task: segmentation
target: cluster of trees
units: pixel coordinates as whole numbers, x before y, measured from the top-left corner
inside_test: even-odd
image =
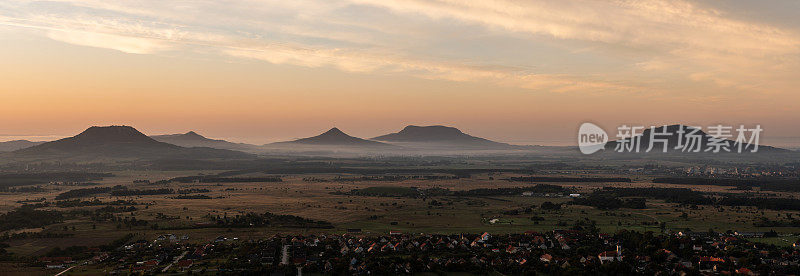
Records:
[[[701,192],[694,191],[687,188],[658,188],[654,187],[644,188],[630,188],[604,187],[603,189],[595,192],[586,197],[573,199],[572,204],[591,206],[601,209],[610,209],[625,208],[642,209],[646,208],[646,202],[645,198],[658,199],[673,203],[688,204],[698,205],[699,204],[713,204],[714,202],[711,198],[707,197]]]
[[[103,205],[107,204],[97,199],[94,199],[90,201],[88,200],[83,201],[79,199],[76,199],[72,200],[63,200],[54,202],[51,204],[47,201],[46,205],[53,205],[63,208],[74,207],[93,206]]]
[[[113,206],[109,205],[101,208],[96,209],[93,213],[90,214],[90,220],[99,222],[110,221],[121,221],[122,219],[115,216],[114,213],[128,212],[132,212],[138,209],[134,206]]]
[[[504,215],[514,215],[527,214],[531,214],[536,207],[538,206],[534,205],[530,206],[506,211],[503,212]],[[554,203],[549,201],[545,201],[538,207],[544,210],[561,210],[561,203]],[[544,220],[544,218],[535,216],[530,219],[536,221]]]
[[[614,209],[621,208],[642,209],[646,208],[645,199],[643,198],[628,198],[622,199],[613,194],[599,192],[595,192],[586,197],[578,198],[574,198],[571,203],[577,205],[582,205],[595,207],[599,209]]]
[[[43,192],[47,190],[42,187],[38,185],[36,186],[14,187],[0,187],[0,192],[13,193],[28,193]]]
[[[349,192],[345,193],[341,192],[334,192],[331,194],[341,194],[363,196],[395,197],[418,197],[422,195],[420,190],[414,187],[385,186],[380,186],[378,187],[371,187],[360,189],[354,189]]]
[[[171,197],[174,199],[210,199],[213,198],[207,195],[201,194],[192,195],[182,194],[177,196]]]
[[[700,205],[713,203],[713,199],[704,196],[704,193],[685,188],[658,188],[654,187],[644,188],[624,188],[606,187],[599,192],[612,194],[618,197],[643,197],[664,200],[667,202],[685,204],[691,204]]]
[[[483,188],[460,191],[447,191],[440,195],[459,196],[490,196],[513,195],[520,195],[525,192],[540,193],[563,193],[569,191],[559,186],[541,184],[536,186],[528,187],[498,188]],[[429,193],[433,195],[438,195],[434,193]]]
[[[707,185],[730,186],[735,186],[740,189],[748,187],[759,187],[763,190],[776,191],[800,192],[800,179],[796,178],[757,178],[753,179],[729,178],[711,178],[689,177],[668,177],[664,178],[656,178],[652,181],[656,183],[683,184],[696,185]]]
[[[762,217],[757,221],[752,224],[757,227],[800,227],[800,219],[778,220],[771,220],[765,217]]]
[[[147,226],[149,222],[145,220],[138,220],[134,217],[129,218],[127,217],[124,218],[114,217],[113,222],[114,220],[118,222],[117,227],[119,229],[126,227],[130,229],[130,228],[138,226]]]
[[[38,192],[44,190],[40,187],[28,187],[12,189],[11,187],[36,185],[45,184],[52,182],[84,182],[92,180],[102,179],[104,177],[114,176],[108,173],[71,172],[42,172],[40,173],[8,173],[0,174],[0,192]]]
[[[546,210],[560,210],[561,208],[561,204],[557,203],[553,203],[549,201],[544,201],[540,206],[541,209]]]
[[[211,191],[209,189],[201,188],[191,188],[189,189],[181,189],[177,190],[177,193],[180,194],[203,193],[207,193]]]
[[[63,221],[64,217],[62,213],[58,211],[37,210],[32,206],[25,205],[1,215],[0,216],[0,231],[3,231],[15,229],[30,228],[40,227]]]
[[[109,205],[95,210],[95,213],[109,213],[128,212],[132,212],[137,210],[138,209],[134,206],[113,206]]]
[[[105,202],[95,198],[96,199],[90,200],[82,200],[78,199],[68,200],[61,200],[52,202],[44,201],[39,201],[32,203],[27,203],[23,205],[33,208],[40,208],[53,206],[62,208],[77,207],[91,206],[108,205],[136,205],[137,203],[133,201],[118,200],[114,201]]]
[[[753,206],[761,209],[782,210],[800,210],[800,199],[788,198],[770,198],[756,197],[733,195],[728,195],[718,200],[715,204],[727,206]]]
[[[257,182],[282,182],[282,179],[278,177],[209,177],[207,178],[202,178],[199,182],[206,183],[236,183]]]
[[[267,212],[260,214],[251,212],[243,215],[237,215],[233,217],[224,216],[222,217],[210,218],[216,221],[216,226],[221,227],[257,227],[270,226],[277,227],[300,228],[320,228],[329,229],[334,227],[330,222],[319,220],[313,220],[292,215],[280,215]]]
[[[344,177],[338,176],[331,180],[335,182],[346,182],[369,181],[394,181],[417,180],[442,180],[457,179],[458,177],[451,175],[380,175],[378,176],[372,176],[350,177]]]
[[[483,188],[459,191],[455,191],[441,188],[419,189],[412,187],[372,187],[360,189],[353,189],[348,193],[334,192],[334,194],[341,194],[365,196],[404,197],[420,197],[443,196],[476,197],[474,196],[495,196],[520,195],[527,191],[535,194],[556,193],[567,193],[573,190],[556,185],[542,184],[538,184],[533,186],[527,187],[497,188]]]
[[[167,188],[163,188],[159,189],[144,189],[140,190],[136,189],[115,190],[111,191],[111,196],[131,196],[150,195],[173,194],[175,190]]]
[[[647,188],[626,188],[606,187],[601,190],[595,192],[584,198],[574,198],[572,204],[592,206],[602,209],[631,208],[638,209],[646,208],[646,198],[665,200],[666,202],[697,205],[702,204],[713,204],[714,200],[706,196],[701,192],[694,191],[686,188],[657,188],[653,187]]]
[[[680,184],[695,185],[706,185],[729,186],[749,186],[753,184],[755,180],[749,179],[734,179],[712,178],[690,177],[665,177],[663,178],[654,178],[652,182],[657,183]]]
[[[74,259],[88,259],[94,256],[93,251],[89,250],[89,247],[85,246],[70,246],[65,248],[56,247],[45,253],[45,256],[52,257],[70,257]],[[98,246],[101,251],[112,251],[122,246],[137,235],[130,233],[111,242],[110,243]],[[43,264],[35,264],[40,266]]]
[[[113,187],[103,187],[85,188],[75,189],[65,192],[61,193],[54,198],[57,200],[61,200],[75,198],[85,197],[92,196],[100,194],[105,194],[114,191],[120,190],[124,190],[128,189],[124,186],[118,185]]]
[[[788,198],[760,197],[756,197],[746,194],[728,194],[722,197],[711,197],[702,192],[696,191],[686,188],[658,188],[654,187],[644,188],[626,188],[606,187],[601,190],[595,192],[584,198],[575,198],[572,203],[578,205],[582,205],[593,206],[604,209],[625,208],[646,208],[643,198],[657,199],[672,203],[696,205],[748,206],[753,206],[761,209],[782,210],[800,210],[800,199]]]
[[[631,178],[617,177],[537,177],[530,176],[526,177],[511,177],[506,180],[517,182],[632,182]]]
[[[228,177],[206,176],[187,176],[183,177],[178,177],[170,179],[171,182],[188,183],[198,182],[203,183],[238,183],[261,182],[282,182],[282,179],[278,177]]]
[[[10,233],[6,232],[0,236],[0,241],[4,241],[20,239],[36,239],[57,238],[61,238],[74,236],[74,234],[70,233],[43,232],[26,232]]]

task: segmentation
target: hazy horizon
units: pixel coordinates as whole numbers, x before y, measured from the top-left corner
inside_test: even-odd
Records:
[[[137,128],[145,134],[149,136],[175,134],[182,134],[193,131],[209,139],[219,139],[231,142],[258,145],[287,141],[314,136],[320,134],[328,129],[322,130],[316,133],[310,132],[304,136],[290,137],[231,137],[210,135],[202,131],[194,130],[190,130],[174,132],[156,133],[150,133]],[[543,140],[531,139],[498,139],[488,136],[479,136],[493,141],[518,145],[564,146],[576,146],[576,138],[572,136],[556,139],[547,139]],[[52,135],[16,135],[0,134],[0,142],[4,142],[18,140],[25,140],[38,142],[45,141],[52,141],[73,136],[85,129],[81,129],[72,134]],[[800,149],[800,137],[776,137],[766,136],[761,138],[760,144],[790,149]],[[402,128],[390,132],[361,136],[355,135],[348,132],[344,129],[340,128],[346,133],[358,137],[367,139],[378,136],[398,131]],[[465,133],[475,136],[468,131],[461,129]],[[612,141],[616,138],[610,137]],[[607,132],[613,129],[606,129]]]

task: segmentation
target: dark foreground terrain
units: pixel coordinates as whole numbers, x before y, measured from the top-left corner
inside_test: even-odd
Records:
[[[457,157],[284,157],[239,161],[195,161],[165,160],[94,164],[32,163],[21,169],[9,164],[0,175],[0,263],[5,274],[78,275],[160,273],[173,274],[312,273],[335,274],[427,273],[498,274],[587,274],[724,273],[797,274],[800,215],[798,164],[788,161],[769,163],[702,160],[606,159],[506,155]]]

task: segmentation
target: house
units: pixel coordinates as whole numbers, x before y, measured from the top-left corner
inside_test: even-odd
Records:
[[[720,258],[704,256],[699,258],[698,264],[699,270],[702,272],[709,272],[713,271],[717,269],[717,265],[725,262],[725,260]]]
[[[677,233],[679,234],[677,235],[684,237],[704,238],[710,237],[708,232],[701,232],[685,231],[681,231]]]
[[[763,232],[738,232],[738,231],[734,233],[737,235],[746,238],[763,238],[765,233]]]
[[[194,261],[185,259],[183,260],[179,260],[177,263],[178,268],[182,269],[183,270],[187,269],[194,263],[192,262]]]
[[[39,260],[40,262],[45,263],[45,267],[48,268],[65,268],[67,267],[69,263],[73,263],[73,261],[71,257],[40,257]]]
[[[507,252],[512,254],[517,252],[517,248],[512,245],[508,245],[506,249],[506,253]]]
[[[549,254],[544,254],[540,256],[540,261],[549,263],[550,262],[553,260],[553,256]]]
[[[740,268],[735,271],[737,274],[748,275],[754,275],[756,274],[749,269],[745,268]]]
[[[621,246],[617,245],[617,247],[616,251],[607,251],[603,252],[598,255],[598,259],[600,260],[601,264],[603,263],[617,261],[621,261],[622,259],[622,251]]]
[[[488,241],[491,237],[491,236],[488,232],[484,232],[480,237],[480,241],[483,242],[484,242]]]
[[[660,249],[658,252],[666,255],[667,260],[670,261],[674,259],[678,258],[676,254],[675,254],[669,250],[665,249]]]
[[[59,269],[67,267],[65,266],[67,265],[61,262],[53,262],[51,263],[47,263],[45,267],[49,269],[54,269],[59,268]]]

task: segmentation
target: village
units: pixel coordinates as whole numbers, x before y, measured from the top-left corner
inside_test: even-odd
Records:
[[[714,274],[723,273],[745,275],[800,273],[800,243],[796,242],[790,248],[748,241],[770,233],[734,232],[723,233],[679,231],[667,234],[645,233],[623,230],[613,234],[598,233],[590,228],[574,229],[543,232],[528,231],[516,234],[493,235],[487,232],[479,234],[411,234],[392,231],[384,235],[364,235],[356,229],[349,229],[348,234],[334,234],[275,236],[258,240],[249,240],[220,236],[206,243],[190,243],[186,235],[164,234],[153,240],[136,240],[108,252],[99,252],[97,248],[88,248],[78,254],[91,257],[85,260],[78,260],[68,256],[41,257],[36,262],[55,271],[70,269],[75,272],[114,274],[165,273],[253,272],[272,273],[276,275],[299,275],[303,273],[346,274],[366,275],[379,273],[410,274],[422,272],[460,271],[474,273],[523,274],[527,272],[568,273],[589,273],[593,272],[651,274],[661,273],[678,274]]]

